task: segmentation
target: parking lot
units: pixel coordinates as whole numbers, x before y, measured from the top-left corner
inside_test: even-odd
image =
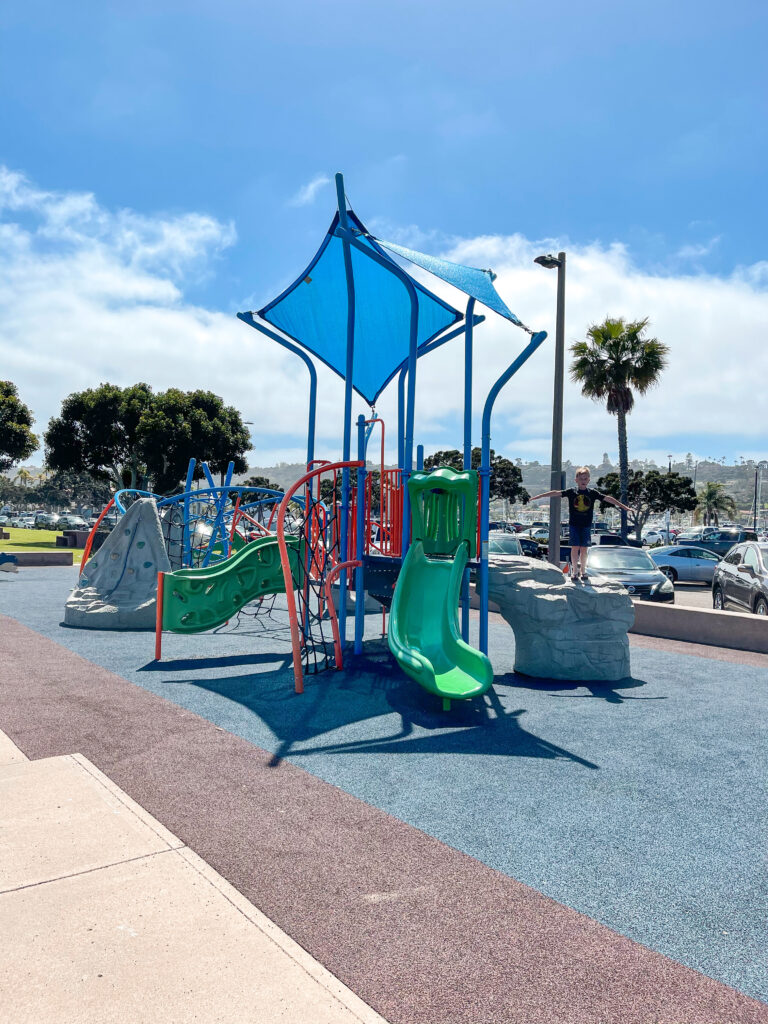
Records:
[[[677,582],[675,585],[675,603],[680,606],[708,609],[713,609],[711,587],[696,583],[681,583]]]

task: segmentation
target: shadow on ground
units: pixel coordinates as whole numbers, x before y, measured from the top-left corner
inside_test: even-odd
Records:
[[[297,758],[320,754],[453,754],[483,756],[562,758],[594,770],[599,766],[525,730],[521,721],[527,709],[514,706],[516,693],[528,690],[545,690],[555,697],[587,697],[617,704],[629,699],[647,699],[623,692],[645,686],[644,680],[629,678],[613,683],[566,682],[534,679],[511,673],[497,677],[495,687],[483,698],[454,702],[450,712],[443,711],[440,700],[414,683],[393,663],[385,642],[378,640],[366,643],[363,655],[347,655],[344,671],[305,676],[305,694],[295,695],[289,654],[242,655],[148,663],[140,670],[174,676],[163,681],[166,686],[190,685],[238,703],[260,719],[279,740],[272,762],[276,767],[284,757]]]

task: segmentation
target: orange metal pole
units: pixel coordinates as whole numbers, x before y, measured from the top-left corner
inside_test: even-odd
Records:
[[[82,575],[86,562],[89,557],[94,538],[100,524],[103,519],[114,504],[114,499],[113,497],[101,513],[93,527],[87,539],[81,562],[79,575]]]

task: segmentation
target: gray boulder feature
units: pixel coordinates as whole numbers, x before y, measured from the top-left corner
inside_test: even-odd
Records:
[[[83,571],[78,585],[65,603],[64,624],[73,627],[106,630],[149,630],[155,628],[157,573],[171,570],[155,501],[150,498],[141,498],[134,502],[114,527],[99,551],[90,558]]]
[[[502,615],[512,628],[515,636],[515,671],[537,678],[591,682],[596,681],[616,681],[631,675],[628,633],[634,621],[634,609],[628,593],[619,583],[597,577],[578,583],[567,582],[560,570],[539,560],[522,557],[495,560],[491,557],[489,568],[489,598],[499,606]]]

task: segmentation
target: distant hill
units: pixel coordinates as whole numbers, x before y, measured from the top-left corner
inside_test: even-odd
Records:
[[[697,488],[710,481],[724,484],[726,492],[732,496],[741,511],[751,510],[753,504],[756,466],[754,462],[746,461],[731,465],[714,461],[701,461],[697,463],[691,457],[681,462],[673,462],[672,469],[695,480]],[[251,476],[264,476],[284,490],[305,474],[304,463],[279,463],[269,467],[252,467],[244,474],[234,478],[233,482],[238,485]],[[532,494],[550,489],[550,469],[549,464],[517,459],[515,463],[521,471],[525,488]],[[618,472],[618,465],[612,463],[605,453],[600,463],[588,463],[593,483],[600,477],[612,472]],[[28,470],[33,476],[30,486],[34,486],[36,480],[44,471],[42,466],[27,465],[7,471],[2,475],[13,481],[20,468]],[[632,469],[657,469],[666,470],[666,466],[657,466],[653,461],[631,460],[630,465]],[[576,464],[566,460],[564,467],[567,486],[572,486]],[[768,505],[768,471],[763,471],[762,506]],[[370,468],[376,468],[375,463],[369,463]]]

